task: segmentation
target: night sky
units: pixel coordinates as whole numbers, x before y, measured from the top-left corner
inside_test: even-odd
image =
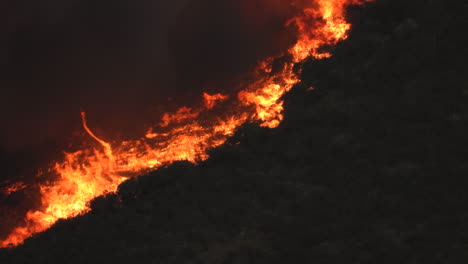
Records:
[[[456,0],[378,0],[363,7],[351,7],[348,20],[354,25],[349,38],[334,49],[332,58],[321,61],[308,61],[303,66],[302,82],[286,97],[286,119],[278,129],[270,130],[247,124],[226,145],[212,153],[212,158],[198,166],[181,163],[124,184],[118,194],[95,200],[93,213],[78,218],[60,222],[52,229],[31,239],[16,249],[0,251],[0,262],[7,263],[127,263],[466,263],[468,256],[467,164],[468,104],[465,37],[468,5]],[[0,180],[25,178],[57,155],[82,133],[79,111],[86,110],[90,124],[100,136],[111,140],[139,135],[167,109],[195,102],[203,91],[220,92],[227,90],[260,59],[280,53],[294,41],[294,33],[282,28],[293,7],[282,1],[179,0],[175,1],[75,0],[20,0],[0,3],[0,66],[1,108],[0,157],[3,170]],[[24,202],[24,197],[2,197],[0,209]],[[305,92],[310,85],[316,88],[313,92]]]

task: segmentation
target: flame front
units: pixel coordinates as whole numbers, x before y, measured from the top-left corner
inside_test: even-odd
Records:
[[[85,149],[72,153],[66,153],[63,160],[55,163],[47,172],[58,177],[55,181],[39,186],[42,208],[28,211],[23,221],[5,239],[0,241],[0,247],[11,247],[21,244],[26,238],[50,228],[56,221],[78,216],[90,210],[89,203],[96,197],[117,191],[118,186],[127,179],[172,163],[176,161],[188,161],[195,163],[208,159],[207,150],[220,146],[231,136],[239,126],[246,122],[259,122],[261,126],[276,128],[283,119],[283,97],[300,80],[293,66],[309,57],[318,59],[330,57],[330,53],[320,51],[322,47],[335,44],[347,38],[350,25],[345,19],[345,8],[352,4],[361,4],[371,0],[310,0],[315,4],[313,8],[306,8],[298,15],[290,19],[286,26],[295,28],[298,34],[296,44],[283,54],[260,62],[254,75],[255,81],[247,84],[237,94],[229,95],[203,93],[203,104],[194,108],[183,107],[174,113],[166,113],[158,124],[149,129],[145,136],[140,139],[120,142],[111,144],[97,137],[87,125],[85,112],[81,114],[83,127],[87,133],[99,143],[98,147]],[[280,67],[272,65],[279,58],[283,58]],[[220,109],[230,109],[219,116]],[[9,191],[13,191],[21,187],[17,186]],[[216,109],[218,114],[213,117]]]

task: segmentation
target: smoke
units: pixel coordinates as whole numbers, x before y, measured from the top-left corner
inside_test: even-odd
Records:
[[[102,121],[104,127],[116,129],[120,120],[131,119],[126,113],[139,112],[153,97],[155,101],[164,96],[161,92],[171,81],[168,66],[166,28],[165,22],[171,20],[171,13],[178,8],[167,3],[163,6],[157,6],[156,1],[138,1],[130,3],[126,1],[106,1],[50,0],[38,2],[30,0],[15,2],[14,6],[2,9],[6,14],[1,26],[7,34],[0,49],[3,59],[1,71],[4,76],[0,84],[2,88],[1,119],[3,126],[1,138],[2,149],[12,149],[53,139],[60,138],[79,128],[79,111],[84,108],[96,116],[96,121]]]
[[[0,135],[0,148],[4,153],[58,141],[66,142],[73,132],[81,131],[79,117],[80,109],[89,112],[90,125],[107,138],[113,138],[140,133],[144,123],[157,120],[169,98],[175,98],[176,104],[189,103],[204,90],[230,90],[238,77],[251,69],[259,59],[279,53],[292,43],[291,32],[284,31],[284,24],[292,8],[284,1],[213,0],[141,1],[111,0],[100,1],[84,0],[49,0],[43,1],[21,0],[2,4],[2,19],[0,26],[5,35],[0,47],[1,64],[0,69],[4,78],[0,79],[2,90],[0,113],[2,128]]]
[[[177,87],[207,87],[213,89],[230,89],[233,80],[245,71],[253,68],[259,60],[283,52],[294,40],[291,34],[284,29],[284,25],[291,9],[287,1],[275,1],[204,0],[189,2],[182,11],[176,24],[170,30],[170,50],[174,60],[177,74]]]

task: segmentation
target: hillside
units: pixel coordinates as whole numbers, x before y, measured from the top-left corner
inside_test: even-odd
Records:
[[[353,28],[349,38],[334,49],[332,58],[320,61],[309,61],[303,65],[302,81],[286,98],[285,121],[276,129],[261,128],[253,124],[245,124],[226,145],[212,151],[210,159],[197,166],[186,163],[179,163],[122,184],[118,194],[94,200],[92,212],[80,217],[60,222],[53,228],[28,240],[18,248],[0,251],[0,263],[284,263],[425,263],[467,263],[468,257],[468,102],[466,31],[468,4],[453,0],[379,0],[375,3],[351,9],[349,15]]]

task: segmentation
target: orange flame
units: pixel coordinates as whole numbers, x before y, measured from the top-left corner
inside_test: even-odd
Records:
[[[260,62],[255,75],[257,80],[245,86],[232,100],[227,100],[229,95],[203,93],[203,104],[196,108],[181,107],[177,112],[164,114],[160,123],[154,126],[141,139],[119,142],[111,144],[97,137],[87,125],[85,113],[81,113],[83,127],[90,136],[99,143],[100,147],[81,150],[73,153],[66,153],[63,160],[55,163],[47,172],[58,177],[55,181],[40,185],[41,209],[28,211],[23,222],[13,229],[7,238],[0,241],[0,247],[11,247],[21,244],[26,238],[50,228],[56,221],[74,217],[88,212],[90,201],[99,196],[116,192],[119,185],[128,178],[137,176],[145,172],[179,161],[201,162],[208,158],[207,150],[221,145],[231,136],[239,126],[246,122],[259,122],[261,126],[276,128],[283,119],[283,103],[282,96],[300,81],[294,69],[295,63],[301,62],[310,56],[317,59],[329,57],[330,53],[319,51],[323,46],[336,44],[346,38],[351,25],[345,21],[346,6],[353,4],[360,4],[371,0],[316,0],[317,8],[307,8],[299,15],[289,20],[286,26],[294,26],[297,30],[298,35],[296,44],[279,57],[290,59],[282,64],[279,70],[273,70],[273,63],[276,58],[269,58]],[[213,117],[213,109],[224,104],[231,109],[220,116]]]
[[[212,95],[205,93],[203,94],[205,107],[208,109],[211,109],[215,107],[215,106],[218,102],[226,100],[228,97],[227,95],[217,94]]]

